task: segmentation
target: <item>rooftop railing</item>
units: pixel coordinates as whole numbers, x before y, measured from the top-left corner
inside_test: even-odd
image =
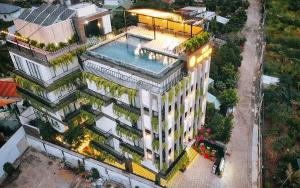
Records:
[[[46,51],[42,49],[35,47],[32,46],[26,43],[18,41],[14,41],[8,40],[6,42],[8,48],[14,51],[16,51],[23,54],[28,57],[33,57],[31,58],[37,59],[43,62],[44,63],[49,64],[49,61],[55,58],[63,55],[79,47],[79,45],[77,44],[72,44],[66,47],[52,52]]]

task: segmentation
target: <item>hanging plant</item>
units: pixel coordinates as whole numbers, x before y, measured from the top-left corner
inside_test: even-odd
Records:
[[[166,97],[164,94],[162,97],[162,102],[165,103]]]
[[[121,97],[122,95],[127,93],[128,97],[128,100],[130,104],[133,104],[135,98],[137,93],[136,94],[136,90],[125,87],[122,86],[113,82],[97,76],[87,72],[84,72],[83,75],[83,79],[85,82],[89,81],[93,81],[97,87],[97,89],[103,89],[107,92],[109,92],[111,96],[116,97]]]
[[[82,46],[78,48],[69,52],[64,54],[64,55],[57,57],[49,61],[49,64],[55,67],[58,66],[63,63],[68,65],[68,64],[72,63],[73,57],[84,52],[84,50],[85,52],[87,48],[86,46]]]
[[[168,94],[168,100],[170,104],[173,100],[174,98],[174,87],[173,87],[167,92]]]
[[[134,142],[139,139],[139,135],[136,134],[118,124],[116,127],[116,131],[119,136],[121,136],[125,137],[130,140]]]
[[[179,95],[180,91],[180,84],[178,82],[175,87],[175,96],[177,97]]]
[[[127,153],[131,155],[134,162],[138,163],[139,164],[141,163],[142,157],[142,156],[137,153],[129,148],[125,147],[127,146],[121,145],[120,144],[120,148],[123,154]]]
[[[121,116],[122,116],[127,120],[131,122],[135,122],[134,123],[138,121],[139,117],[139,115],[128,110],[114,103],[113,106],[113,111],[116,115],[120,117]]]
[[[152,130],[156,132],[158,131],[158,118],[156,117],[152,117],[151,120]]]
[[[157,151],[159,148],[159,140],[155,139],[153,139],[152,146],[153,150]]]

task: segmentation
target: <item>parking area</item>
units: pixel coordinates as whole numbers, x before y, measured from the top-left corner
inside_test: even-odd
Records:
[[[13,178],[9,178],[1,187],[6,188],[39,188],[43,187],[48,188],[69,188],[73,187],[82,188],[86,188],[91,187],[91,183],[87,182],[85,179],[69,170],[64,169],[62,164],[59,160],[51,159],[41,153],[32,150],[28,150],[22,157],[19,168],[20,169],[20,173],[17,177]]]

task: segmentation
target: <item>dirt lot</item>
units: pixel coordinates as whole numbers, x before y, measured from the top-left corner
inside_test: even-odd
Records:
[[[49,158],[41,153],[36,152],[32,150],[28,150],[23,156],[19,168],[21,173],[17,177],[13,177],[4,182],[0,187],[7,188],[69,188],[73,187],[84,188],[91,187],[91,184],[87,182],[81,177],[73,173],[72,171],[63,169],[61,164],[59,160],[54,160]]]

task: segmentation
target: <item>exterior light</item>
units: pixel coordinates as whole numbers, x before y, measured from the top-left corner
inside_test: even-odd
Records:
[[[101,27],[101,25],[98,21],[97,26],[100,27]]]
[[[132,16],[136,16],[136,14],[135,13],[131,13]]]
[[[190,69],[191,68],[195,66],[196,62],[196,57],[194,56],[190,59],[189,64]]]
[[[147,154],[148,159],[152,159],[152,154],[147,153],[149,154]]]
[[[86,21],[84,21],[84,24],[88,24],[89,23],[86,19]]]

